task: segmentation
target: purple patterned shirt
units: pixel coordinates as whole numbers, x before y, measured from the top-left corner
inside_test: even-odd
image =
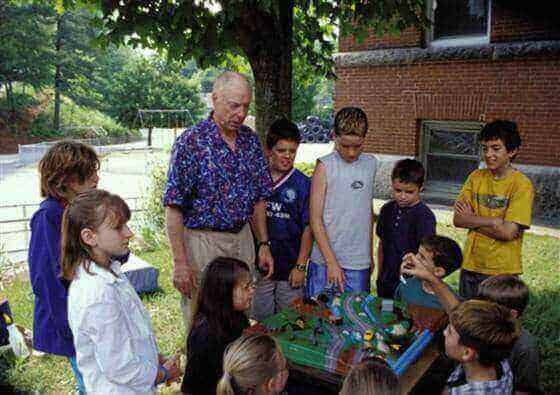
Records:
[[[272,181],[257,134],[248,127],[242,125],[236,138],[236,151],[232,151],[221,136],[211,114],[209,118],[186,130],[177,138],[172,151],[168,174],[168,180],[164,191],[163,202],[165,206],[177,206],[182,209],[185,226],[190,229],[237,230],[247,223],[253,212],[255,203],[272,195]]]

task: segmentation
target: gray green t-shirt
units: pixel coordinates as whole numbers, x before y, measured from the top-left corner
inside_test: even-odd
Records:
[[[330,245],[341,267],[345,269],[360,270],[370,268],[371,264],[373,196],[375,175],[378,167],[378,160],[371,154],[361,154],[355,162],[347,163],[336,150],[331,153],[318,159],[325,166],[327,183],[323,215],[323,221]],[[315,241],[311,255],[311,261],[322,265],[326,262]]]

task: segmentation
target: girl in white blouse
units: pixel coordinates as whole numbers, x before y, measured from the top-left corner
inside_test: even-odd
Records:
[[[165,358],[159,355],[149,315],[131,284],[120,270],[120,262],[111,259],[115,256],[121,256],[129,252],[128,244],[133,234],[126,223],[130,218],[130,209],[120,197],[101,190],[92,190],[79,195],[68,205],[63,216],[62,233],[62,276],[70,282],[68,302],[68,319],[73,334],[78,368],[82,374],[87,393],[120,394],[143,394],[154,393],[156,384],[177,380],[181,374],[178,362],[175,358]]]

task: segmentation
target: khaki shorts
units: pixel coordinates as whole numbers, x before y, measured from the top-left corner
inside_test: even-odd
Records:
[[[189,261],[194,267],[198,269],[199,277],[199,283],[200,285],[206,268],[211,261],[218,257],[225,257],[236,258],[246,263],[254,275],[255,250],[252,233],[249,224],[246,224],[239,233],[222,232],[203,230],[193,230],[185,228],[184,237],[187,254]],[[192,317],[196,304],[196,296],[191,299],[182,294],[181,303],[181,308],[186,329],[188,334],[192,321]]]

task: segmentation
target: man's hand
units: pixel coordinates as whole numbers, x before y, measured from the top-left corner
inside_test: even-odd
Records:
[[[274,272],[274,261],[270,251],[270,247],[266,245],[262,245],[258,251],[258,263],[259,267],[267,273],[264,277],[266,279],[270,279]]]
[[[192,298],[194,295],[194,291],[199,287],[198,280],[199,282],[198,270],[191,265],[186,263],[174,262],[173,271],[173,284],[176,289],[188,298]]]
[[[304,284],[306,274],[305,271],[298,270],[298,269],[294,267],[291,271],[289,275],[289,281],[290,285],[294,288],[299,288],[303,286]]]
[[[333,262],[335,263],[327,264],[327,277],[328,283],[333,284],[334,286],[339,288],[340,292],[344,292],[345,278],[344,272],[338,262]]]

